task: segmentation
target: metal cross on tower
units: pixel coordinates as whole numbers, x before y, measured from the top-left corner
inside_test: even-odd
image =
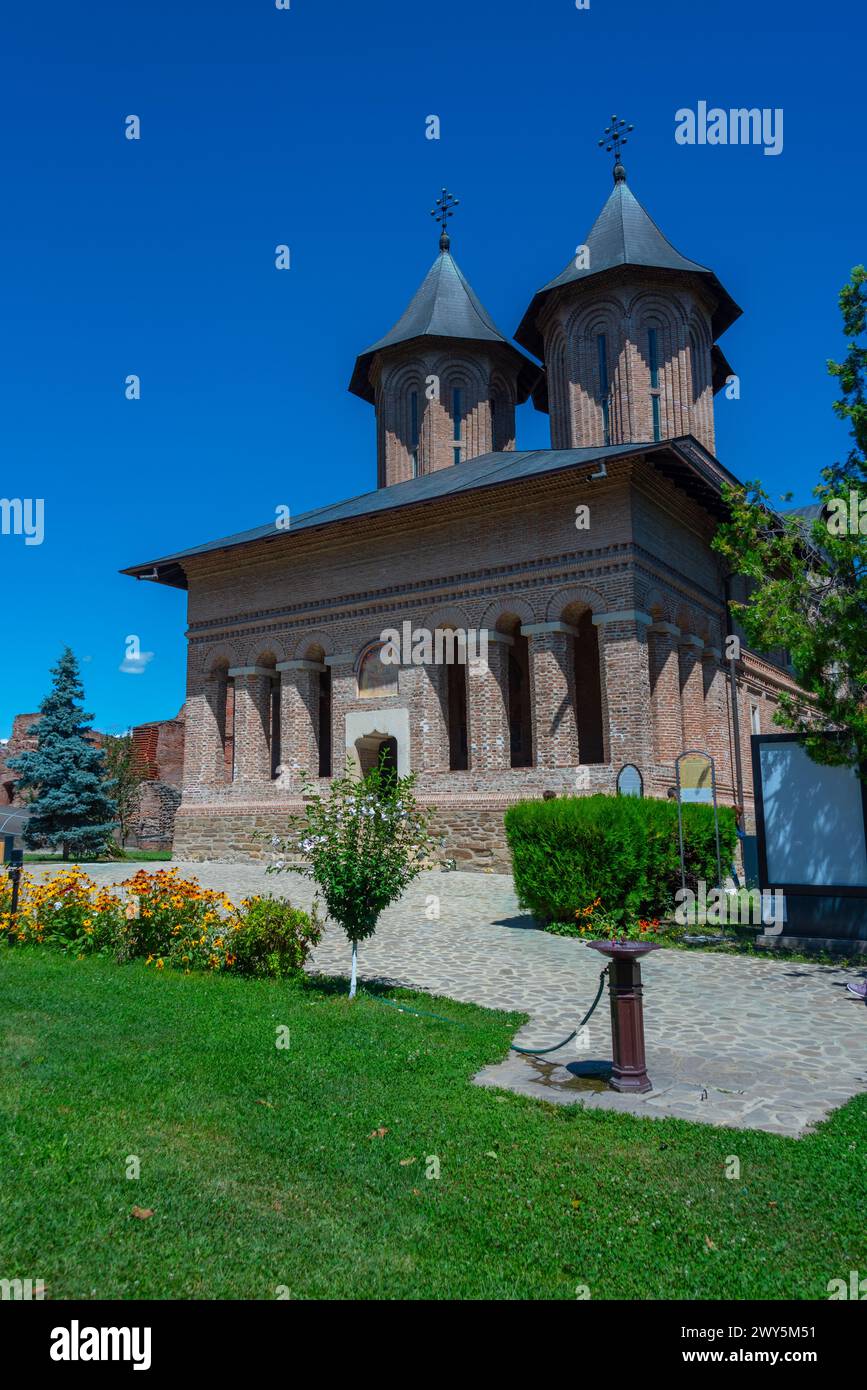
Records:
[[[450,240],[447,231],[447,219],[453,215],[453,208],[459,204],[459,200],[455,198],[444,187],[430,214],[441,222],[441,229],[440,246],[441,250],[447,250],[450,244]]]
[[[625,182],[626,172],[621,162],[621,149],[627,142],[627,134],[633,130],[634,126],[626,123],[625,119],[612,115],[610,126],[605,128],[604,137],[598,141],[598,147],[605,148],[607,152],[613,152],[615,157],[614,176],[614,182]]]

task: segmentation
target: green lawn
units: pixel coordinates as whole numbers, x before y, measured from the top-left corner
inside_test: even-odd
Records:
[[[854,1100],[807,1140],[556,1107],[470,1085],[473,1072],[502,1055],[519,1018],[423,996],[401,996],[468,1025],[462,1029],[360,999],[353,1004],[325,982],[288,985],[154,972],[140,963],[122,967],[97,959],[73,960],[35,947],[0,952],[0,1107],[0,1277],[44,1278],[52,1298],[273,1298],[280,1285],[294,1298],[576,1298],[576,1285],[588,1285],[592,1298],[827,1298],[827,1280],[867,1270],[864,1193],[867,1189],[867,1097]],[[726,1181],[723,1162],[733,1153],[741,1159],[741,1180]],[[279,1024],[291,1030],[288,1051],[274,1046]],[[131,1155],[141,1159],[140,1181],[125,1177]],[[425,1177],[430,1154],[439,1159],[440,1180]],[[134,1206],[154,1212],[144,1220],[131,1215]]]

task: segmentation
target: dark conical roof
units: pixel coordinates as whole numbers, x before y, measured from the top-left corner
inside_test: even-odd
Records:
[[[633,266],[688,273],[703,278],[717,303],[713,316],[714,335],[719,336],[742,312],[730,297],[712,270],[681,255],[667,239],[632,193],[624,178],[619,178],[586,239],[589,255],[589,268],[578,269],[573,259],[563,272],[537,292],[515,335],[517,341],[538,356],[542,357],[542,340],[536,325],[539,309],[546,296],[564,286],[605,274],[620,267]]]
[[[519,402],[526,399],[541,369],[520,352],[498,329],[477,297],[448,249],[448,238],[444,237],[441,251],[404,313],[390,331],[357,357],[349,390],[371,402],[376,398],[368,376],[370,365],[375,355],[385,349],[422,338],[453,339],[500,344],[511,357],[518,372]]]

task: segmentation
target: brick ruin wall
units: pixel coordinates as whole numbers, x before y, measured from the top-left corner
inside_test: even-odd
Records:
[[[142,784],[132,829],[126,840],[127,846],[150,850],[172,850],[175,815],[181,799],[184,745],[184,713],[183,708],[176,718],[137,726],[132,731],[134,755],[147,780]],[[9,741],[0,748],[0,806],[22,806],[26,803],[17,788],[16,774],[8,765],[9,761],[23,751],[35,749],[38,736],[27,731],[40,719],[37,713],[15,715]],[[91,737],[99,744],[104,735],[94,729]]]

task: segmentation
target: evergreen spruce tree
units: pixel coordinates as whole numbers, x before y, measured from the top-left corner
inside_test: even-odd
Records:
[[[75,656],[67,647],[52,672],[53,689],[40,706],[41,719],[27,731],[37,736],[37,749],[24,751],[7,764],[17,773],[18,788],[29,788],[35,793],[23,839],[30,849],[42,843],[61,847],[64,859],[98,853],[106,844],[116,818],[116,806],[110,795],[111,783],[105,780],[104,752],[91,740],[87,727],[93,716],[84,712],[81,703],[84,693]]]

